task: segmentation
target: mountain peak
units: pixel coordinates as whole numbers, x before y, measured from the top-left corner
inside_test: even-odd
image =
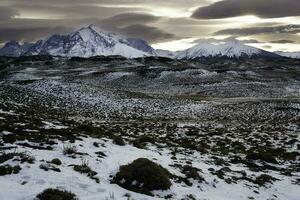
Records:
[[[87,28],[94,30],[97,30],[99,28],[93,24],[90,24]]]
[[[101,55],[106,56],[113,55],[117,55],[126,57],[130,58],[148,56],[154,54],[153,49],[149,46],[147,42],[139,42],[128,39],[114,33],[106,32],[91,24],[91,25],[83,27],[69,34],[65,35],[59,35],[55,34],[49,37],[41,42],[38,42],[25,53],[21,55],[50,55],[68,57],[89,57]]]

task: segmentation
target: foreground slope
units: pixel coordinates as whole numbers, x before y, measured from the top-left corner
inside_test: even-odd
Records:
[[[31,200],[47,188],[57,188],[72,191],[80,200],[105,199],[113,200],[118,199],[153,200],[168,198],[182,200],[204,199],[219,200],[275,199],[282,200],[299,199],[299,173],[300,83],[300,61],[290,59],[251,59],[243,61],[232,59],[220,59],[200,61],[175,60],[158,58],[147,58],[127,59],[120,57],[95,57],[87,59],[35,56],[16,58],[0,58],[0,199],[11,200]],[[152,191],[146,195],[138,192],[142,184],[132,179],[129,188],[113,181],[121,166],[129,164],[140,158],[146,158],[166,169],[165,175],[170,181],[171,185],[169,189]]]

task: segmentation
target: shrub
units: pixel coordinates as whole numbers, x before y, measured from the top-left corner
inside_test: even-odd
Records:
[[[261,152],[259,153],[248,153],[246,157],[246,159],[251,160],[259,160],[264,161],[270,163],[278,164],[277,160],[275,160],[277,159],[273,157],[272,154],[265,152]]]
[[[87,176],[94,180],[98,183],[100,182],[99,178],[94,176],[98,175],[96,174],[98,173],[94,171],[89,167],[88,162],[84,161],[83,161],[81,165],[74,165],[73,169],[78,172],[83,174],[87,174]]]
[[[36,157],[25,154],[20,154],[21,162],[22,163],[26,162],[30,164],[33,164],[35,162],[35,158]]]
[[[189,178],[196,180],[198,180],[200,182],[205,181],[203,177],[198,174],[200,173],[198,173],[200,170],[194,167],[188,165],[184,165],[186,166],[183,166],[182,173],[186,175],[186,178],[191,179]]]
[[[44,191],[37,195],[37,199],[40,200],[76,200],[78,199],[75,194],[72,193],[64,190],[63,191],[61,190],[49,188],[45,190]]]
[[[13,167],[10,165],[4,165],[0,166],[0,176],[3,176],[9,174],[15,174],[19,173],[19,172],[21,169],[22,168],[18,165],[17,165]]]
[[[271,176],[266,174],[263,174],[259,176],[254,180],[254,183],[258,184],[259,186],[263,186],[267,183],[272,183],[274,181],[279,180]]]
[[[62,163],[60,159],[56,158],[52,160],[51,163],[57,165],[61,165]]]
[[[77,151],[76,146],[70,145],[65,145],[63,148],[63,154],[66,155],[71,155],[76,153]]]
[[[121,136],[117,136],[113,138],[113,142],[118,145],[123,146],[125,145],[125,143],[122,137]]]
[[[133,145],[134,147],[142,149],[145,148],[145,147],[147,143],[151,143],[153,144],[155,143],[155,139],[154,139],[151,137],[144,135],[142,136],[141,136],[133,141]]]
[[[156,190],[166,190],[170,188],[171,184],[170,179],[169,181],[170,173],[166,169],[159,165],[145,158],[140,158],[127,165],[121,166],[119,172],[115,176],[112,181],[112,183],[115,183],[124,188],[132,191],[141,193],[151,195],[151,191]]]
[[[6,162],[6,161],[11,159],[20,154],[16,153],[2,153],[4,154],[0,155],[0,163],[2,163]]]
[[[2,138],[4,143],[11,143],[11,144],[15,142],[17,139],[16,135],[14,134],[5,134],[7,135],[3,135]]]
[[[41,170],[42,169],[46,171],[53,170],[51,171],[60,172],[62,171],[58,168],[48,163],[46,164],[42,164],[39,166]]]

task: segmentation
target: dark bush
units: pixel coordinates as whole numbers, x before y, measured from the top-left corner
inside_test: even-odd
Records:
[[[274,181],[279,180],[271,176],[266,174],[263,174],[259,176],[254,180],[254,183],[258,184],[259,186],[263,186],[267,183],[272,183]]]
[[[201,182],[206,180],[201,176],[200,176],[198,172],[200,171],[199,169],[188,165],[184,165],[186,166],[183,166],[182,173],[186,175],[186,178],[190,179],[190,178],[195,180],[199,180],[197,181]]]
[[[15,153],[2,153],[4,154],[0,155],[0,163],[2,163],[6,162],[6,161],[11,159],[15,157],[14,156],[18,155]]]
[[[77,149],[76,146],[68,145],[67,145],[63,147],[63,154],[66,155],[72,155],[77,153]]]
[[[60,159],[56,158],[52,160],[51,163],[57,165],[61,165],[62,163]]]
[[[142,136],[141,136],[133,141],[133,145],[134,147],[142,149],[145,148],[145,147],[147,143],[151,143],[153,144],[155,143],[155,139],[153,139],[153,138],[149,136],[144,135]]]
[[[151,195],[151,191],[156,190],[165,190],[169,189],[172,184],[169,179],[170,173],[166,169],[159,165],[145,158],[140,158],[127,165],[125,165],[120,167],[120,171],[116,174],[111,183],[115,183],[124,188],[132,191],[141,193]]]
[[[15,142],[17,139],[16,135],[14,134],[5,134],[7,135],[3,135],[2,140],[3,138],[4,143],[11,143],[11,144]]]
[[[78,199],[75,194],[72,193],[64,190],[64,191],[56,189],[49,188],[49,189],[44,190],[43,192],[37,195],[37,199],[42,200],[76,200]]]
[[[98,183],[100,182],[99,178],[94,176],[98,175],[97,174],[97,172],[93,171],[89,166],[87,162],[84,162],[80,165],[74,165],[73,169],[78,172],[83,174],[87,174],[88,177],[94,180]]]
[[[46,164],[42,164],[38,167],[41,169],[46,170],[44,171],[49,171],[49,170],[57,172],[61,172],[61,170],[53,165],[52,165],[48,163]]]
[[[122,137],[121,136],[117,136],[113,138],[113,142],[118,145],[123,146],[125,145],[125,143]]]
[[[264,161],[270,163],[278,164],[278,160],[277,162],[276,158],[273,157],[272,154],[265,152],[261,152],[259,153],[248,153],[246,157],[246,159],[251,160],[259,160]]]
[[[22,168],[18,165],[17,165],[13,167],[10,165],[4,165],[0,166],[0,176],[3,176],[9,174],[15,174],[19,173],[19,172],[21,169]]]

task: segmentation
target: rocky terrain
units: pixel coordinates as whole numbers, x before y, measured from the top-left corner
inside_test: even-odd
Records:
[[[299,200],[300,192],[300,61],[283,58],[232,59],[214,58],[197,61],[178,60],[156,57],[128,59],[119,56],[82,58],[69,58],[46,56],[15,57],[0,57],[0,199],[10,200],[21,199],[47,199],[48,194],[63,196],[67,199],[150,200],[154,199],[203,200],[262,199]]]

